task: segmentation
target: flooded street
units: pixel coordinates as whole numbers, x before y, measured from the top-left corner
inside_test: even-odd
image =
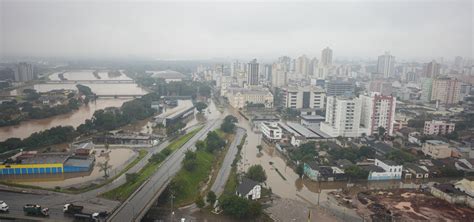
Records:
[[[93,115],[96,110],[103,109],[107,107],[120,107],[122,104],[131,99],[99,99],[94,102],[91,102],[87,105],[82,106],[77,110],[70,113],[37,120],[32,120],[24,121],[17,125],[12,126],[0,127],[0,141],[3,141],[9,138],[14,137],[21,138],[25,138],[29,136],[33,133],[48,129],[57,126],[64,126],[68,125],[76,127],[85,122],[86,119],[90,119]]]

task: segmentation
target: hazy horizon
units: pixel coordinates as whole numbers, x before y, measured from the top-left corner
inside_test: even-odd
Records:
[[[395,1],[385,2],[369,1],[270,2],[177,2],[83,1],[75,1],[71,3],[56,1],[22,1],[0,0],[0,56],[64,57],[99,58],[130,57],[172,60],[180,59],[193,60],[219,58],[274,58],[282,55],[297,56],[305,54],[309,57],[320,57],[321,50],[328,46],[333,49],[335,58],[373,58],[387,51],[401,59],[423,58],[427,59],[441,57],[451,60],[454,56],[473,57],[473,1],[468,0],[438,1]]]

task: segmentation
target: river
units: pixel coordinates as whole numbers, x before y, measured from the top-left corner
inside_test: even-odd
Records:
[[[36,120],[30,120],[24,121],[17,125],[12,126],[0,127],[0,141],[4,141],[10,138],[25,138],[29,136],[33,133],[48,129],[56,126],[69,125],[76,127],[85,122],[86,119],[90,119],[95,111],[101,109],[108,107],[119,107],[131,98],[100,98],[95,101],[81,107],[77,110],[67,114],[55,116],[48,118]],[[67,80],[87,80],[92,82],[82,84],[89,86],[93,92],[99,95],[143,95],[148,92],[134,83],[93,83],[94,80],[132,80],[122,73],[119,75],[110,75],[105,71],[99,71],[97,75],[101,78],[100,79],[93,75],[93,70],[80,70],[74,71],[61,72],[55,73],[49,76],[50,80],[57,81],[59,80],[58,74],[62,73]],[[70,83],[46,83],[44,84],[37,84],[16,89],[9,92],[10,95],[21,95],[23,90],[27,88],[35,89],[39,92],[45,92],[56,89],[76,89],[76,84]]]

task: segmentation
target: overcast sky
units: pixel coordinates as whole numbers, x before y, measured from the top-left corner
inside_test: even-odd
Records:
[[[248,1],[238,2],[160,2],[143,1],[139,2],[121,1],[76,1],[69,3],[58,1],[42,1],[0,0],[0,53],[4,56],[19,56],[60,57],[64,56],[95,57],[146,57],[164,59],[179,59],[240,58],[256,57],[263,58],[273,58],[283,55],[295,56],[302,54],[319,57],[322,49],[327,46],[333,49],[335,58],[371,58],[389,51],[398,58],[430,58],[443,57],[450,59],[457,55],[473,57],[473,0],[415,1],[402,0],[388,1],[361,1],[269,2],[253,3]]]

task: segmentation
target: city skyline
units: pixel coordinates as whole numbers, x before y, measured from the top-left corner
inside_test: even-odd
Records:
[[[251,57],[268,59],[284,55],[298,56],[305,54],[310,58],[320,58],[321,50],[329,46],[334,52],[333,57],[341,59],[358,58],[375,58],[386,51],[401,59],[433,59],[438,57],[453,58],[457,56],[472,57],[472,1],[431,2],[426,1],[408,2],[403,1],[391,2],[331,2],[322,1],[293,4],[288,2],[270,3],[254,3],[248,8],[249,2],[220,3],[216,2],[144,2],[134,3],[126,1],[118,3],[114,1],[98,2],[94,1],[67,3],[52,1],[19,1],[1,0],[0,7],[2,24],[1,57],[20,56],[45,57],[109,57],[141,57],[161,59],[251,58]]]

